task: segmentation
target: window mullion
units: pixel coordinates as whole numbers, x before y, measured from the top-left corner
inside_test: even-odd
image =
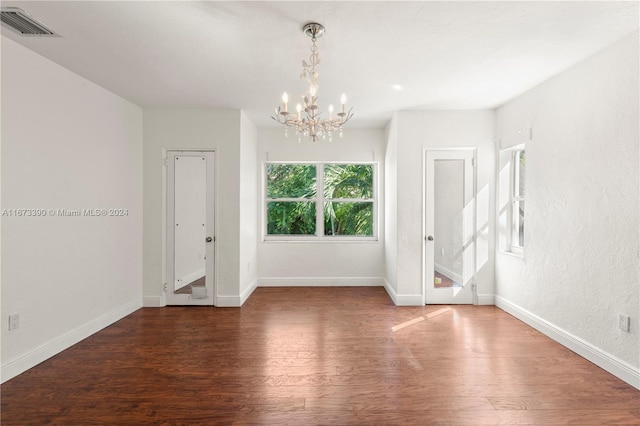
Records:
[[[332,198],[330,199],[325,199],[326,201],[337,202],[359,203],[364,203],[366,202],[370,203],[374,202],[374,199],[370,198]]]
[[[313,199],[311,198],[267,198],[267,203],[272,202],[304,202],[313,201]]]
[[[316,163],[316,231],[316,235],[319,239],[324,237],[324,201],[324,163]]]

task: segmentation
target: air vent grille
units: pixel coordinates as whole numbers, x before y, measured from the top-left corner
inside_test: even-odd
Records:
[[[24,36],[49,37],[54,37],[58,35],[40,23],[31,18],[22,9],[11,7],[1,8],[0,15],[2,24]]]

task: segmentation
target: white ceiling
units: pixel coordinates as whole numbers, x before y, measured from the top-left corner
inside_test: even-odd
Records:
[[[314,20],[326,26],[326,35],[317,42],[322,63],[319,67],[320,105],[323,110],[330,103],[338,104],[340,93],[346,92],[356,114],[352,124],[362,126],[384,126],[392,111],[406,109],[493,109],[619,39],[639,26],[639,1],[565,2],[457,2],[453,1],[431,2],[337,2],[325,1],[297,2],[85,1],[2,1],[2,7],[17,6],[62,36],[58,38],[24,38],[3,27],[2,34],[142,107],[242,108],[258,126],[269,125],[269,117],[285,89],[294,100],[306,87],[300,79],[301,61],[309,56],[310,39],[301,32],[303,24]],[[392,85],[401,85],[403,90],[395,90]]]

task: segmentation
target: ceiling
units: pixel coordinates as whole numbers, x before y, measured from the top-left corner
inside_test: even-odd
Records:
[[[303,24],[314,20],[326,26],[325,36],[317,41],[322,62],[319,67],[319,102],[322,109],[339,102],[340,94],[345,91],[356,115],[351,123],[363,127],[383,127],[394,111],[406,109],[480,109],[497,107],[626,35],[639,27],[639,1],[565,2],[492,2],[470,1],[352,2],[313,1],[309,2],[179,1],[2,1],[2,7],[17,6],[60,35],[55,38],[22,37],[3,27],[2,34],[107,89],[143,107],[225,108],[242,109],[259,127],[272,124],[270,117],[285,89],[294,100],[307,88],[299,78],[302,60],[309,57],[311,42],[301,31]]]

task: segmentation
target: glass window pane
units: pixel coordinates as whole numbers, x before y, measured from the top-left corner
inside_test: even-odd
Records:
[[[315,197],[316,191],[316,166],[303,164],[267,164],[267,198],[311,198]]]
[[[524,199],[520,201],[514,201],[513,206],[513,218],[514,222],[513,231],[513,245],[519,247],[524,247],[524,212],[525,204]]]
[[[324,234],[334,236],[373,236],[373,202],[326,202],[324,208]]]
[[[373,165],[369,164],[327,164],[324,168],[324,194],[326,198],[353,198],[366,199],[373,198]]]
[[[525,193],[525,151],[524,150],[520,151],[517,151],[515,157],[516,166],[515,171],[516,174],[515,179],[514,195],[518,197],[524,197]]]
[[[267,202],[267,235],[314,235],[316,226],[316,211],[315,202]]]

